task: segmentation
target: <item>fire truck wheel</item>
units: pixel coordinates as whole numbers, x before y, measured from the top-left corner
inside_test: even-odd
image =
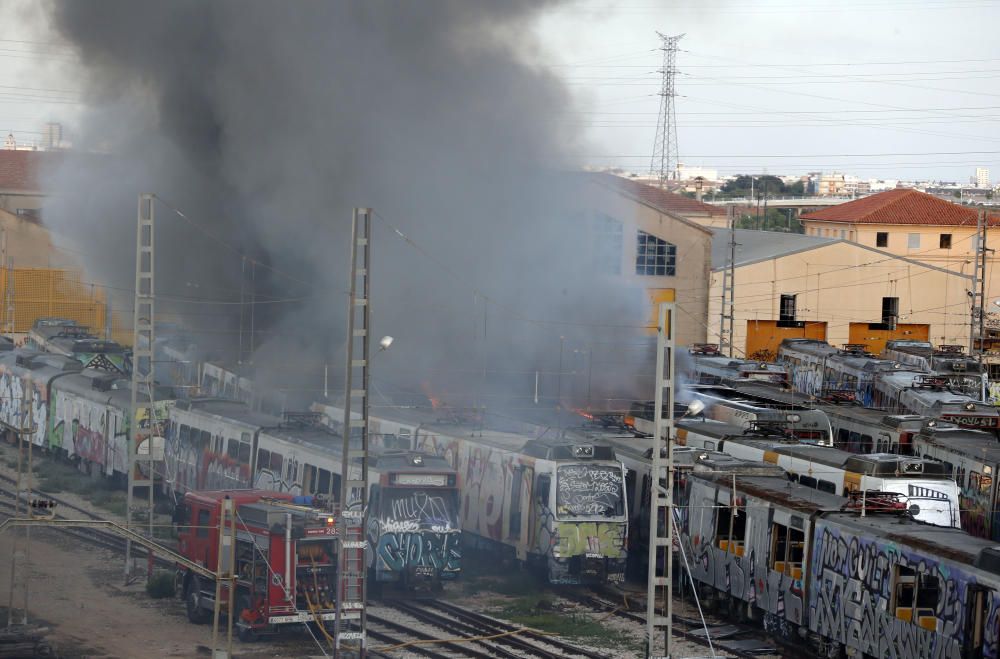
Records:
[[[186,613],[190,622],[194,624],[205,624],[210,620],[211,613],[199,606],[201,586],[198,577],[192,576],[188,583],[185,595]]]
[[[244,591],[238,591],[236,596],[234,624],[238,631],[238,637],[241,642],[248,643],[255,642],[258,638],[257,634],[242,618],[243,612],[251,607],[250,596]]]

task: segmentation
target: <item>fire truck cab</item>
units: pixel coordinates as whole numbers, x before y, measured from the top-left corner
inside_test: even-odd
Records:
[[[333,624],[335,613],[337,556],[336,521],[332,507],[320,498],[260,490],[230,490],[187,493],[175,512],[180,554],[210,570],[218,571],[219,529],[223,500],[231,497],[236,513],[236,524],[234,624],[242,641],[253,640],[258,634],[277,632],[281,625],[311,622]],[[203,624],[212,620],[216,583],[179,565],[177,573],[177,592],[183,594],[188,618],[192,623]],[[221,598],[224,614],[228,601],[227,586],[223,585]]]

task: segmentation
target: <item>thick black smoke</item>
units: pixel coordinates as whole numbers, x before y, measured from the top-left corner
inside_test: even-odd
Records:
[[[535,63],[531,24],[548,5],[537,1],[340,2],[70,0],[51,4],[51,23],[80,54],[89,112],[76,146],[108,155],[102,158],[70,159],[55,178],[58,202],[46,210],[46,220],[92,255],[88,268],[121,290],[132,288],[136,196],[152,191],[185,213],[187,220],[158,204],[157,281],[160,308],[175,312],[203,343],[234,356],[240,337],[249,352],[251,309],[238,301],[253,288],[253,358],[257,372],[284,386],[306,390],[321,388],[322,364],[331,364],[331,389],[340,385],[348,274],[348,239],[352,206],[370,206],[419,245],[408,244],[381,222],[376,222],[372,279],[375,337],[390,333],[398,340],[376,360],[376,382],[391,393],[428,387],[448,400],[492,404],[500,391],[509,407],[533,406],[535,371],[540,371],[541,404],[583,390],[588,349],[595,379],[613,368],[600,365],[601,345],[628,341],[625,331],[598,325],[633,324],[641,315],[634,295],[596,272],[588,211],[570,153],[580,150],[569,94],[554,76]],[[561,344],[564,379],[556,377]]]

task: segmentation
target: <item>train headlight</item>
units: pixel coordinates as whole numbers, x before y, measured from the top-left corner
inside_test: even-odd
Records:
[[[787,414],[786,417],[786,421],[793,423],[797,423],[801,421],[801,415],[797,414]]]
[[[331,516],[326,518],[326,523],[328,527],[332,527],[333,526],[335,521],[334,517]]]

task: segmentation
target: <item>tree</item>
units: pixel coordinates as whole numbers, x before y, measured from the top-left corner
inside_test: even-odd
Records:
[[[795,194],[788,191],[780,178],[770,175],[740,175],[728,182],[721,188],[721,192],[733,196],[750,197],[752,189],[754,198],[761,198],[765,195],[770,196],[775,196],[783,194]],[[801,182],[798,186],[801,190]]]
[[[736,228],[745,229],[756,229],[765,231],[799,233],[804,233],[804,227],[797,218],[792,218],[780,209],[768,208],[766,215],[762,210],[760,219],[755,213],[745,213],[736,220]]]

